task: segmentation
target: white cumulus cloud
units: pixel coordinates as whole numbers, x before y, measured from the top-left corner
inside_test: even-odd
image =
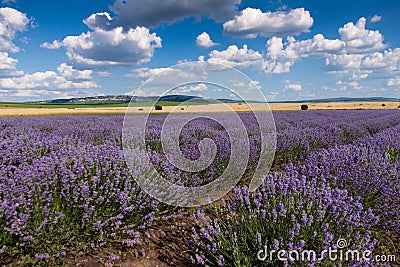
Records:
[[[396,78],[392,78],[388,79],[387,84],[387,86],[393,87],[394,86],[400,86],[400,77],[394,77]]]
[[[183,79],[187,80],[188,79],[195,79],[200,77],[194,72],[188,72],[187,69],[183,69],[166,67],[167,68],[139,68],[133,69],[131,73],[125,76],[132,78],[135,78],[143,80],[148,80],[146,79],[153,77],[154,75],[156,79],[167,80],[171,79],[174,81],[178,81]]]
[[[254,38],[260,35],[265,37],[272,36],[288,36],[297,35],[303,32],[309,32],[309,28],[312,26],[314,21],[309,12],[302,8],[298,8],[285,12],[280,11],[274,12],[267,12],[263,13],[260,9],[250,8],[246,8],[238,15],[233,19],[223,24],[224,34],[242,38]]]
[[[241,50],[236,46],[229,46],[226,50],[220,51],[215,50],[210,53],[208,61],[222,63],[234,67],[259,69],[268,74],[278,74],[290,72],[292,66],[297,62],[304,58],[314,57],[325,59],[325,70],[331,73],[341,75],[350,75],[351,79],[358,80],[373,77],[394,76],[400,69],[400,48],[390,49],[380,52],[387,47],[383,42],[383,35],[377,30],[370,30],[365,28],[366,24],[366,18],[360,18],[357,23],[349,22],[339,29],[340,39],[328,39],[322,34],[316,34],[312,38],[303,40],[297,40],[291,36],[285,38],[274,36],[267,41],[265,51],[261,52],[249,49],[245,45]],[[372,69],[382,69],[378,72],[376,71],[372,72]]]
[[[267,41],[266,46],[266,54],[264,60],[264,65],[263,67],[266,73],[273,73],[278,74],[288,72],[290,71],[290,67],[298,60],[300,59],[299,53],[295,50],[290,45],[285,48],[284,46],[283,39],[279,37],[273,37]]]
[[[239,48],[235,45],[230,45],[227,49],[222,51],[214,50],[210,52],[207,62],[219,64],[227,65],[231,67],[250,68],[254,68],[256,69],[260,67],[262,62],[262,54],[252,49],[248,49],[248,45],[243,45],[243,47]]]
[[[57,68],[59,74],[67,79],[72,80],[90,80],[92,77],[93,70],[77,70],[70,66],[65,63],[61,63]]]
[[[177,88],[172,92],[175,94],[182,94],[195,93],[204,92],[208,90],[208,86],[207,85],[203,83],[198,83],[200,84],[193,85],[189,85],[181,86]]]
[[[204,32],[197,36],[196,41],[197,46],[204,48],[207,48],[218,45],[218,43],[213,42],[210,37],[208,33]]]
[[[364,55],[358,54],[346,54],[342,55],[333,55],[325,59],[325,65],[327,70],[330,71],[342,71],[351,69],[352,70],[359,69],[361,66],[361,62]]]
[[[372,53],[363,59],[362,63],[362,67],[368,69],[374,69],[385,68],[391,71],[399,71],[400,69],[400,48],[399,48],[392,49],[385,50],[384,52],[378,52]]]
[[[377,51],[385,49],[386,45],[383,44],[383,35],[377,30],[369,30],[365,28],[366,24],[366,19],[363,17],[358,20],[356,24],[353,24],[353,22],[349,22],[339,29],[338,31],[341,37],[341,40],[345,42],[347,51],[350,54],[360,54]]]
[[[375,14],[370,20],[371,23],[375,23],[381,21],[382,17],[378,15]]]
[[[17,77],[6,78],[0,79],[0,88],[13,89],[56,89],[85,88],[95,88],[99,87],[97,84],[91,81],[75,81],[67,80],[66,77],[58,75],[56,72],[50,71],[43,72],[37,72],[30,74],[24,74],[23,76]]]
[[[54,41],[51,43],[43,43],[42,47],[50,49],[57,49],[61,47],[65,48],[68,59],[78,65],[88,68],[104,67],[125,65],[132,66],[149,62],[153,56],[155,48],[161,48],[161,38],[154,33],[150,33],[149,29],[142,27],[138,27],[125,31],[121,26],[110,30],[105,30],[98,28],[94,28],[94,31],[89,31],[78,36],[67,36],[61,41]]]
[[[345,48],[345,44],[343,41],[336,39],[327,39],[321,34],[317,34],[311,39],[300,41],[292,41],[289,46],[293,46],[292,50],[295,50],[304,57],[312,56],[321,57],[326,56],[330,54],[339,54],[344,53]]]
[[[27,18],[26,14],[22,13],[19,11],[9,7],[0,8],[0,52],[14,52],[14,53],[19,51],[19,49],[13,42],[16,33],[24,31],[29,23],[29,19]]]
[[[289,90],[296,91],[302,91],[302,86],[300,82],[292,82],[288,80],[287,80],[283,82],[285,83],[284,88],[285,91]]]
[[[59,40],[54,40],[54,41],[50,43],[46,42],[45,42],[40,45],[42,48],[51,49],[58,49],[62,47],[62,42],[58,41]]]
[[[345,54],[345,44],[343,41],[336,39],[327,39],[321,34],[317,34],[311,39],[297,41],[292,37],[288,37],[286,42],[282,37],[273,37],[268,40],[266,44],[266,49],[263,53],[250,49],[245,45],[239,49],[235,44],[222,51],[214,50],[210,53],[207,62],[224,64],[233,67],[258,69],[263,70],[267,73],[279,74],[289,72],[291,67],[302,58],[311,57],[325,57],[334,54]]]
[[[10,57],[9,57],[8,53],[4,52],[0,52],[0,77],[5,77],[22,75],[23,73],[22,71],[18,71],[16,67],[18,62],[18,60],[14,58]]]

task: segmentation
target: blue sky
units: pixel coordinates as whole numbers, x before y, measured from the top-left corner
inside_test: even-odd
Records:
[[[17,0],[3,0],[0,9],[0,101],[27,101],[100,95],[136,93],[147,95],[146,90],[135,91],[145,79],[180,62],[194,62],[198,60],[208,63],[221,63],[238,69],[250,77],[270,101],[311,99],[331,97],[350,97],[373,96],[400,97],[400,15],[400,1],[319,1],[311,0],[297,1],[193,0],[147,1],[133,0],[39,1]],[[206,96],[206,86],[194,86],[184,92],[188,94]],[[236,86],[238,92],[247,89]]]

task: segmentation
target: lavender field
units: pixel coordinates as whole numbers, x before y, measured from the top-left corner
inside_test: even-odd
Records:
[[[266,173],[261,186],[254,192],[249,192],[247,185],[259,158],[260,134],[253,116],[249,113],[240,113],[249,135],[250,151],[246,171],[238,185],[222,200],[197,208],[177,208],[163,204],[142,191],[129,171],[124,156],[122,138],[123,116],[64,116],[0,118],[0,265],[25,266],[84,266],[90,259],[107,266],[142,266],[134,263],[152,252],[154,244],[181,259],[172,263],[170,258],[155,256],[154,262],[174,266],[396,266],[395,262],[380,263],[362,260],[344,260],[332,262],[326,255],[318,255],[318,260],[282,262],[275,258],[261,261],[257,257],[258,252],[266,247],[270,250],[314,250],[318,252],[330,247],[337,248],[337,239],[345,239],[351,249],[370,250],[375,254],[398,255],[400,244],[400,114],[399,110],[343,111],[274,112],[277,138],[275,157],[270,172]],[[182,153],[189,159],[200,158],[198,144],[202,138],[211,138],[217,146],[217,157],[207,169],[197,173],[178,170],[169,164],[163,153],[160,138],[163,115],[150,118],[151,126],[146,136],[146,142],[151,162],[170,182],[195,187],[212,181],[225,170],[231,155],[229,136],[224,129],[212,121],[196,120],[181,132],[180,140]],[[162,241],[171,238],[181,246],[172,247]],[[226,120],[230,121],[230,114],[224,114]]]

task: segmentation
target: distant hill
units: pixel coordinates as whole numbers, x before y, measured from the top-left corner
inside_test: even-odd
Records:
[[[34,103],[49,104],[113,104],[124,103],[128,103],[130,102],[130,98],[129,96],[121,95],[111,95],[109,96],[98,96],[90,97],[78,98],[62,99],[58,99],[43,101],[34,102]]]
[[[110,95],[108,96],[99,96],[79,98],[63,99],[59,99],[44,101],[35,102],[33,103],[52,104],[113,104],[128,103],[132,100],[134,102],[153,102],[158,100],[162,101],[177,102],[184,102],[188,101],[207,104],[215,103],[219,101],[227,103],[231,103],[244,102],[240,101],[228,99],[213,99],[194,96],[184,95],[169,95],[161,97],[155,96],[150,97],[138,96],[116,95]],[[333,98],[315,99],[307,100],[285,101],[269,101],[269,103],[292,103],[315,102],[323,103],[328,102],[369,102],[400,101],[400,99],[394,98],[379,97],[359,98],[355,98],[342,97],[338,98]]]
[[[138,96],[116,95],[111,95],[107,96],[99,96],[79,98],[63,99],[59,99],[44,101],[37,102],[35,103],[54,104],[110,104],[129,103],[131,100],[135,102],[151,102],[155,101],[159,99],[159,97],[146,97]],[[195,101],[207,101],[201,98],[190,96],[169,95],[171,96],[167,96],[161,97],[160,101],[182,102],[190,100]]]
[[[79,98],[63,99],[59,99],[43,101],[33,102],[35,103],[48,104],[112,104],[129,103],[130,101],[137,102],[152,102],[157,101],[182,102],[190,101],[192,102],[208,104],[217,102],[217,100],[208,98],[204,98],[195,96],[183,95],[169,95],[160,97],[158,96],[154,96],[149,97],[139,96],[115,95],[111,95],[107,96],[100,96]],[[235,100],[225,99],[218,99],[218,101],[227,102],[240,102]]]

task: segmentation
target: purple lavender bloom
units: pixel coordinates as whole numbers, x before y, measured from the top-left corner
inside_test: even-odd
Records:
[[[50,257],[48,253],[38,253],[40,254],[36,254],[35,257],[37,260],[42,261],[42,260],[46,260]]]
[[[220,255],[219,259],[217,264],[219,264],[217,265],[221,267],[225,266],[225,260],[223,256],[224,255]]]

